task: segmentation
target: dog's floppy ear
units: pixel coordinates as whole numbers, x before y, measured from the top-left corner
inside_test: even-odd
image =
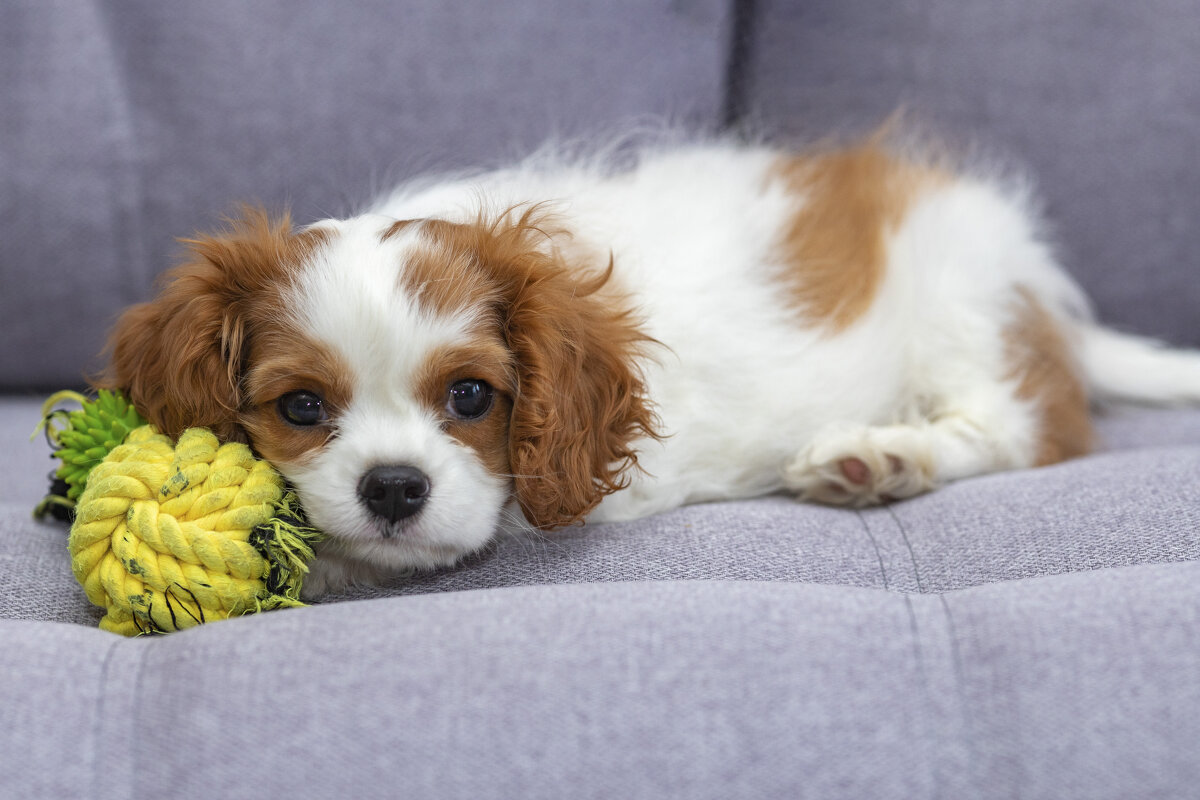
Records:
[[[509,431],[510,461],[516,499],[529,522],[540,528],[552,528],[578,522],[607,495],[628,485],[627,472],[638,465],[633,443],[638,437],[655,437],[655,416],[647,398],[642,375],[635,359],[650,340],[641,330],[635,317],[609,285],[612,267],[583,281],[546,242],[546,235],[531,209],[515,221],[505,218],[491,228],[489,251],[480,255],[496,273],[503,296],[501,314],[503,332],[516,361],[517,385]]]
[[[149,302],[131,307],[119,319],[108,343],[112,355],[107,370],[94,382],[101,387],[124,390],[137,409],[163,432],[175,436],[188,427],[209,427],[222,439],[244,439],[236,420],[241,398],[239,385],[243,358],[256,317],[261,317],[282,286],[288,283],[287,273],[311,244],[312,233],[294,234],[287,216],[273,221],[264,210],[247,207],[224,231],[183,241],[189,249],[185,261],[165,275],[159,295]]]

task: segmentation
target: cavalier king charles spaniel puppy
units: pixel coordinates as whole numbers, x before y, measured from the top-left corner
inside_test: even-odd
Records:
[[[1200,400],[1200,355],[1104,329],[1093,322],[1084,294],[1058,264],[1022,183],[960,167],[877,135],[854,145],[796,153],[759,145],[713,143],[650,148],[629,160],[535,158],[508,169],[405,185],[359,216],[300,227],[249,208],[223,231],[189,240],[186,261],[167,274],[157,298],[128,310],[117,323],[103,385],[121,389],[166,434],[206,425],[226,439],[247,441],[294,486],[312,523],[328,534],[306,587],[309,597],[356,583],[447,565],[485,546],[502,525],[548,530],[575,523],[634,519],[687,504],[786,492],[806,501],[858,507],[911,497],[947,482],[995,471],[1050,464],[1086,453],[1093,442],[1089,403],[1116,397],[1163,403]]]

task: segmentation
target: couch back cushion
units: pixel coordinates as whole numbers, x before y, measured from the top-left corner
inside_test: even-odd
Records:
[[[179,249],[175,239],[212,226],[243,200],[292,209],[299,222],[350,212],[395,181],[424,170],[463,167],[523,153],[550,136],[577,135],[648,115],[668,114],[691,124],[712,127],[721,113],[731,0],[647,4],[636,0],[528,0],[515,4],[407,0],[403,2],[327,3],[316,0],[265,0],[249,4],[228,0],[182,4],[133,0],[123,4],[5,3],[0,39],[0,191],[5,211],[0,217],[0,391],[77,384],[102,347],[106,331],[121,308],[150,294],[154,277],[171,263]]]
[[[956,143],[978,142],[984,151],[1019,165],[1036,178],[1064,261],[1095,298],[1101,317],[1119,327],[1199,345],[1200,230],[1200,52],[1194,34],[1200,0],[1148,0],[1140,4],[967,0],[904,0],[883,5],[856,0],[702,0],[653,4],[631,1],[531,0],[518,4],[446,4],[436,0],[331,5],[314,0],[172,4],[133,0],[118,7],[8,3],[0,37],[0,194],[0,391],[78,384],[85,370],[97,368],[106,331],[123,306],[144,298],[180,249],[174,239],[214,225],[241,200],[292,209],[298,221],[351,212],[392,183],[419,172],[487,163],[522,154],[548,137],[601,132],[643,116],[666,117],[710,129],[737,110],[786,141],[868,129],[902,106]],[[734,22],[748,33],[729,73]]]
[[[782,135],[808,139],[834,131],[867,131],[899,107],[959,145],[976,143],[981,151],[1020,166],[1034,176],[1064,262],[1095,299],[1101,319],[1125,329],[1163,337],[1182,344],[1200,345],[1200,69],[1200,3],[1196,0],[1147,0],[1137,3],[1076,0],[993,2],[986,0],[899,0],[883,4],[865,0],[758,0],[748,61],[741,76],[742,104],[754,118]]]

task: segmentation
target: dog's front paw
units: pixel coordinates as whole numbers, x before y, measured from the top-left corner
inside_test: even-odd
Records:
[[[838,426],[826,428],[784,470],[785,484],[803,500],[841,506],[863,507],[911,497],[934,488],[933,467],[919,429],[909,426]]]

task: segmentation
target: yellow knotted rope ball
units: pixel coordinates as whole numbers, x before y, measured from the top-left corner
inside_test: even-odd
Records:
[[[61,506],[74,512],[68,543],[72,569],[91,603],[106,610],[99,627],[125,635],[173,631],[250,612],[299,605],[300,586],[319,534],[304,523],[280,475],[242,443],[221,443],[209,429],[187,429],[176,442],[147,425],[129,429],[141,421],[119,396],[102,394],[95,402],[73,393],[60,393],[47,402],[47,420],[54,418],[48,409],[59,399],[77,400],[84,409],[67,415],[68,428],[47,430],[63,464],[57,475],[83,491],[74,503],[69,496],[50,495],[36,513]]]
[[[73,571],[92,603],[107,610],[100,627],[128,635],[148,629],[175,630],[257,609],[266,590],[269,565],[249,539],[254,529],[269,522],[283,496],[283,480],[266,462],[256,459],[245,444],[220,444],[210,431],[190,428],[174,445],[148,425],[135,431],[92,471],[76,507],[76,517],[68,539]]]

